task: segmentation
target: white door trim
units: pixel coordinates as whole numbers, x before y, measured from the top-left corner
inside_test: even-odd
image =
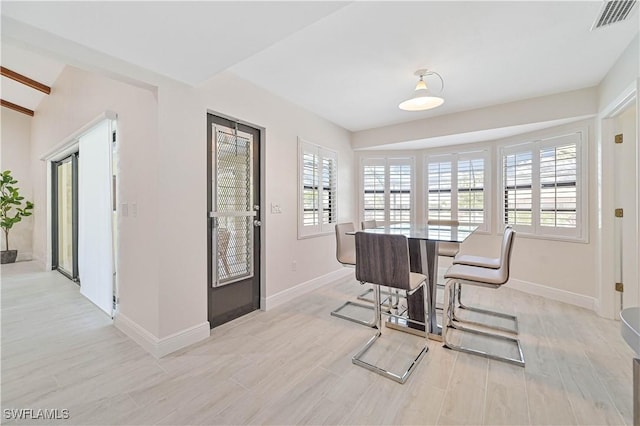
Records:
[[[598,114],[597,124],[599,128],[597,144],[597,218],[596,223],[598,272],[597,279],[597,296],[596,309],[599,315],[606,318],[615,319],[619,301],[614,290],[615,276],[615,260],[612,248],[615,226],[613,213],[616,206],[613,192],[606,190],[614,185],[614,146],[613,142],[614,134],[612,119],[634,103],[638,112],[638,94],[640,86],[640,79],[636,79],[613,101]],[[638,182],[640,162],[640,150],[636,149],[636,182]],[[637,213],[634,219],[636,224],[635,242],[640,241],[638,230],[639,219]],[[636,116],[636,132],[640,133],[639,119]],[[640,134],[635,137],[640,141]],[[637,204],[636,212],[640,211]],[[640,203],[637,196],[636,203]]]

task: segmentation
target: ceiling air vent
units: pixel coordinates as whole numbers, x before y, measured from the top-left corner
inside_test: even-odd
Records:
[[[604,1],[600,11],[593,24],[591,30],[597,29],[603,27],[625,20],[629,15],[638,1],[636,0],[613,0],[611,1]]]

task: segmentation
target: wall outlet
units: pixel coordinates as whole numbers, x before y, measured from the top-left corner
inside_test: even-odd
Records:
[[[137,203],[132,203],[131,205],[132,215],[135,219],[137,217],[138,213],[138,208]]]
[[[291,268],[294,273],[297,269],[297,263],[294,259],[294,261],[292,261]]]
[[[120,209],[121,211],[120,212],[122,217],[127,217],[128,215],[128,204],[126,203],[122,203],[120,207],[121,207]]]

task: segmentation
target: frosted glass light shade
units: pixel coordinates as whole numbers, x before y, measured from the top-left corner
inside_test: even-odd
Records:
[[[439,97],[431,96],[426,88],[417,88],[414,95],[411,99],[405,101],[399,104],[399,108],[403,110],[410,111],[419,111],[431,109],[439,106],[444,103],[444,99]]]

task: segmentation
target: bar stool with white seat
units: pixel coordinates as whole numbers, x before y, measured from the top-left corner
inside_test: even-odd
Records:
[[[448,242],[444,241],[438,243],[438,251],[437,255],[440,257],[454,258],[459,252],[460,244],[456,242]],[[449,226],[459,226],[459,221],[457,220],[431,219],[427,219],[427,225],[436,226],[440,225]],[[437,288],[444,288],[444,283],[436,282]],[[436,309],[441,309],[441,304],[436,304]],[[438,276],[438,271],[435,272],[436,280]],[[459,298],[460,296],[460,292],[458,292]]]
[[[501,258],[493,258],[464,254],[466,255],[458,255],[454,258],[453,263],[455,265],[463,265],[493,269],[499,269],[501,264]],[[500,312],[478,308],[466,305],[462,302],[460,289],[458,289],[457,298],[458,307],[465,310],[507,319],[513,321],[514,325],[513,329],[494,326],[489,327],[499,330],[518,334],[518,321],[516,316]],[[506,230],[512,228],[511,225],[506,225],[501,250],[504,250],[504,245],[507,243],[506,238]],[[454,319],[457,319],[454,311],[453,313]]]
[[[376,228],[377,227],[379,226],[378,221],[374,219],[375,220],[366,220],[361,222],[361,226],[363,230]]]
[[[404,383],[412,372],[417,364],[428,351],[428,334],[425,332],[425,343],[416,357],[412,359],[408,368],[400,374],[396,374],[376,365],[367,362],[362,359],[363,355],[370,349],[376,340],[382,336],[382,312],[380,308],[380,287],[384,286],[407,291],[410,295],[427,283],[428,278],[422,274],[410,272],[408,239],[402,235],[378,234],[362,232],[356,232],[356,279],[362,283],[369,283],[374,285],[374,304],[377,333],[352,358],[352,362],[399,383]],[[427,324],[427,311],[429,292],[425,290],[424,309],[425,314],[424,323]]]
[[[480,256],[464,254],[457,254],[453,260],[453,264],[458,264],[496,269],[500,269],[500,258],[492,258]],[[505,227],[505,232],[507,228],[512,228],[512,225],[508,224]]]
[[[350,267],[355,267],[356,261],[355,235],[351,234],[355,231],[355,225],[350,222],[336,224],[335,228],[336,242],[336,258],[343,266]],[[370,310],[373,310],[373,306],[350,301],[349,300],[330,313],[330,315],[370,327],[375,327],[375,317],[368,321],[352,317],[340,312],[348,306],[353,306]]]
[[[460,244],[456,242],[440,242],[438,245],[438,256],[445,257],[454,258],[458,253],[460,248]],[[428,219],[427,224],[436,226],[440,225],[449,226],[459,226],[459,220],[448,220],[432,219]]]
[[[511,257],[515,232],[511,227],[505,229],[500,259],[500,267],[496,269],[458,264],[452,266],[445,275],[446,281],[445,286],[443,324],[442,333],[444,346],[451,349],[482,356],[492,359],[509,362],[524,367],[525,361],[520,342],[516,338],[465,327],[459,325],[453,315],[455,304],[455,294],[456,286],[470,285],[495,289],[499,288],[507,282],[509,278]],[[505,340],[516,344],[520,358],[513,358],[492,354],[479,349],[468,346],[456,345],[450,342],[449,337],[450,329],[454,329],[496,339]]]

